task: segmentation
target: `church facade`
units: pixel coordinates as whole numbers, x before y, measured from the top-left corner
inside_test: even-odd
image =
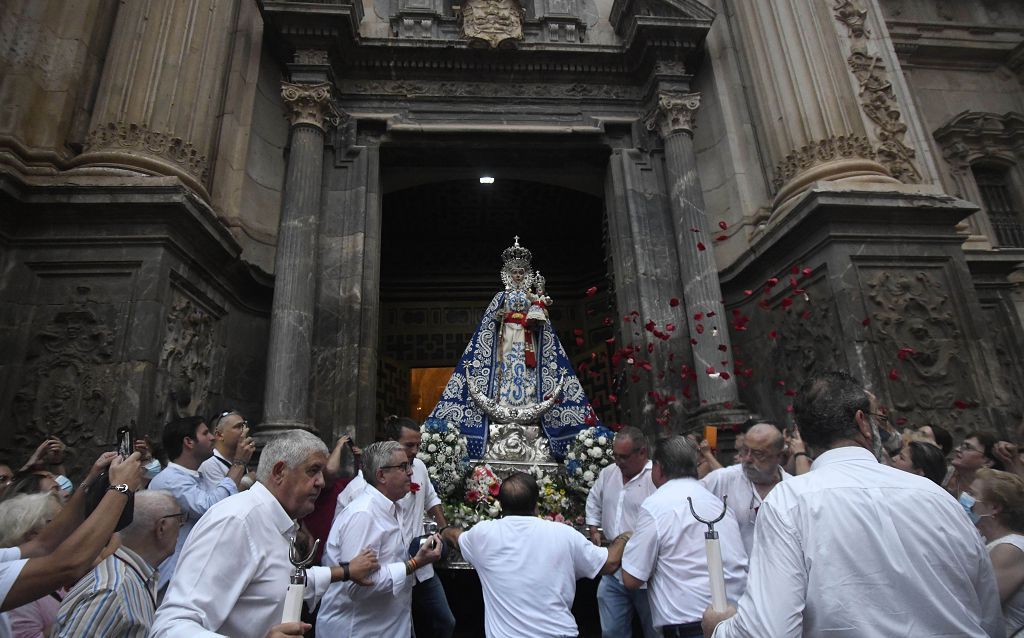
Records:
[[[1024,416],[1024,7],[1012,0],[964,3],[945,0],[328,0],[8,1],[0,9],[0,420],[10,447],[25,447],[52,432],[80,449],[103,446],[123,424],[151,434],[176,415],[239,409],[265,434],[294,426],[371,441],[381,413],[410,411],[413,372],[453,367],[498,282],[499,254],[518,235],[547,279],[553,320],[603,421],[677,430],[740,420],[752,412],[785,420],[796,387],[816,370],[845,369],[864,380],[899,425],[937,423],[960,435],[979,429],[1008,435]]]

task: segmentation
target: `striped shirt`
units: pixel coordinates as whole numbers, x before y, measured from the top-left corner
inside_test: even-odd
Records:
[[[158,571],[130,549],[123,546],[103,561],[73,587],[60,606],[53,634],[54,638],[92,636],[136,638],[145,638],[153,621]]]

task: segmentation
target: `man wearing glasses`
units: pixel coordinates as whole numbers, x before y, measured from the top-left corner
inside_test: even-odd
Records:
[[[72,588],[61,604],[52,635],[56,638],[70,638],[84,636],[103,636],[107,638],[145,637],[148,633],[155,613],[157,566],[174,551],[179,529],[185,516],[171,493],[163,491],[143,490],[135,494],[133,523],[119,532],[121,543],[116,551],[101,562]]]
[[[350,638],[405,637],[412,635],[412,593],[417,571],[436,561],[441,555],[441,539],[436,533],[425,540],[411,559],[408,548],[418,534],[411,534],[402,523],[404,498],[410,491],[412,466],[401,444],[395,441],[373,443],[364,450],[362,473],[370,485],[338,515],[332,526],[323,556],[324,565],[345,564],[366,548],[376,551],[380,569],[371,575],[368,587],[346,581],[331,584],[324,596],[317,619],[316,632],[317,637],[345,636]]]
[[[773,423],[761,421],[755,424],[746,431],[743,442],[737,450],[738,464],[712,471],[701,481],[707,489],[720,498],[725,498],[727,506],[734,515],[738,523],[746,552],[749,556],[753,547],[754,529],[757,513],[764,499],[773,488],[782,481],[792,477],[781,468],[785,448],[783,431]]]
[[[598,546],[602,546],[602,531],[605,539],[612,539],[624,532],[634,532],[641,503],[656,490],[651,478],[651,464],[646,436],[638,427],[626,426],[616,434],[612,446],[614,463],[602,470],[588,496],[586,506],[586,520],[592,542]],[[618,571],[602,578],[598,587],[597,598],[603,638],[612,638],[631,635],[634,609],[640,619],[645,638],[653,638],[658,635],[653,628],[646,586],[631,592],[622,585],[622,574]]]
[[[957,501],[931,480],[879,463],[882,452],[878,401],[860,382],[845,372],[830,372],[808,379],[799,391],[793,407],[801,436],[816,455],[811,471],[783,482],[770,493],[759,511],[746,591],[736,607],[723,612],[704,610],[703,635],[712,638],[823,636],[854,636],[861,638],[900,636],[1006,636],[997,585],[984,543]]]
[[[248,444],[248,424],[244,417],[235,410],[228,410],[222,412],[210,421],[211,430],[214,436],[214,444],[212,456],[203,462],[199,468],[199,472],[211,489],[217,486],[223,479],[227,477],[235,459],[240,458],[242,450],[238,449]],[[239,490],[245,489],[252,483],[246,482],[244,477],[239,483]]]

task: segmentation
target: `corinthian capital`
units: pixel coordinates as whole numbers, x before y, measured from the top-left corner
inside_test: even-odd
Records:
[[[700,105],[700,93],[692,93],[686,94],[671,92],[663,92],[659,94],[657,104],[647,116],[645,122],[648,130],[656,131],[663,139],[674,133],[682,131],[692,135],[696,113]]]
[[[282,82],[282,97],[288,110],[287,115],[292,125],[309,124],[325,130],[329,127],[338,126],[341,119],[341,114],[335,105],[331,95],[331,85],[326,82],[314,84],[299,84],[287,82]]]

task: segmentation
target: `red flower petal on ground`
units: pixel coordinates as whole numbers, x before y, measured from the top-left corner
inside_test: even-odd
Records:
[[[674,297],[670,299],[669,303],[671,307],[677,307],[680,303],[679,299]]]
[[[596,286],[595,287],[591,287],[587,289],[585,293],[587,297],[591,297],[593,296],[597,293],[598,289]]]
[[[410,491],[415,494],[416,493],[421,489],[421,487],[418,483],[414,482],[410,482]]]
[[[894,368],[890,370],[888,375],[889,379],[894,380],[899,380],[900,376],[898,371]]]
[[[706,249],[705,245],[701,242],[697,242],[697,248],[699,251],[703,251]]]

